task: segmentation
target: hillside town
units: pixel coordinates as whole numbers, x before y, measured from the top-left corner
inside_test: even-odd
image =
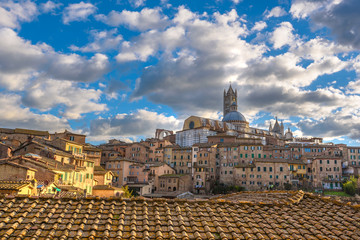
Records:
[[[287,189],[324,190],[328,189],[341,190],[343,182],[353,176],[358,177],[360,165],[360,147],[349,146],[342,144],[325,143],[321,137],[303,138],[294,137],[290,129],[285,130],[283,123],[276,118],[274,124],[267,130],[250,127],[244,116],[237,109],[237,91],[230,86],[224,93],[224,112],[222,121],[194,116],[188,117],[184,122],[182,130],[175,132],[173,130],[157,129],[153,138],[130,143],[112,139],[107,143],[96,146],[87,143],[85,135],[67,131],[51,133],[43,131],[24,129],[0,128],[0,194],[24,194],[34,196],[86,196],[90,195],[102,197],[121,196],[124,192],[124,186],[136,196],[174,198],[193,194],[207,196],[217,193],[213,190],[223,186],[240,188],[244,190],[282,190]]]

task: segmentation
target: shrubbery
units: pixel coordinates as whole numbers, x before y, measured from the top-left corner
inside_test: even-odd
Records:
[[[245,189],[244,187],[240,186],[229,185],[229,186],[222,184],[215,184],[215,185],[212,190],[214,194],[228,194],[228,193],[244,191]]]
[[[343,188],[345,192],[346,193],[352,196],[354,196],[356,192],[357,184],[357,179],[353,177],[351,177],[349,181],[347,181],[344,185],[343,183]]]

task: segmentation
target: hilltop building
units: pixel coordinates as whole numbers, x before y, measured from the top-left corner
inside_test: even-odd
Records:
[[[188,147],[198,143],[204,143],[208,142],[208,137],[220,135],[221,134],[227,136],[235,136],[235,139],[248,138],[260,139],[263,145],[269,144],[274,145],[283,145],[284,140],[292,140],[292,134],[290,129],[288,129],[287,136],[284,132],[284,127],[283,123],[279,124],[277,117],[273,128],[270,124],[269,130],[250,127],[248,122],[244,116],[238,110],[237,95],[237,91],[234,91],[230,84],[228,91],[224,91],[223,104],[224,104],[223,111],[224,115],[222,121],[218,120],[205,118],[197,116],[191,116],[184,121],[183,130],[176,132],[176,144],[182,147]],[[221,137],[220,142],[225,141]]]

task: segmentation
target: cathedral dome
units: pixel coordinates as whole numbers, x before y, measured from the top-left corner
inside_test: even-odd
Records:
[[[246,119],[245,118],[240,112],[236,111],[232,111],[228,113],[227,113],[223,119],[223,120],[221,121],[226,122],[241,121],[246,122]]]

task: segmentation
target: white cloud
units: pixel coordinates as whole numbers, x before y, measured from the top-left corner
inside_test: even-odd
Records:
[[[97,8],[97,7],[90,3],[79,2],[81,3],[74,4],[70,4],[64,9],[63,16],[63,22],[64,24],[68,24],[69,22],[78,21],[86,21],[88,17],[96,12]]]
[[[0,121],[2,125],[11,128],[27,128],[40,130],[57,131],[61,131],[65,129],[71,129],[66,119],[56,117],[50,114],[36,114],[30,111],[30,109],[21,107],[21,98],[19,95],[11,94],[6,94],[0,93],[0,106],[1,104],[0,113]]]
[[[153,9],[145,8],[140,11],[141,12],[123,10],[122,12],[112,11],[107,15],[97,15],[96,18],[101,21],[111,26],[116,26],[125,25],[130,29],[144,31],[150,29],[164,28],[167,24],[167,17],[161,14],[161,9],[157,8]]]
[[[301,0],[294,0],[292,3],[290,10],[290,12],[294,18],[298,18],[302,19],[307,17],[324,5],[324,3],[328,3],[333,0],[321,0],[317,1]]]
[[[42,3],[41,6],[40,4],[42,12],[46,13],[53,12],[54,12],[56,8],[57,9],[61,7],[63,5],[60,3],[56,3],[52,1],[47,1],[46,3]]]
[[[251,30],[252,31],[261,31],[267,27],[267,26],[266,22],[262,21],[259,21],[258,23],[257,21]]]
[[[27,90],[22,99],[24,105],[46,111],[62,104],[66,106],[65,112],[63,114],[66,118],[73,119],[79,119],[82,114],[90,112],[100,112],[108,109],[105,104],[98,103],[102,92],[101,90],[89,89],[78,87],[76,83],[69,81],[62,81],[50,79],[45,80],[42,80],[35,83]]]
[[[74,45],[70,46],[70,49],[74,51],[89,52],[105,52],[111,50],[119,49],[120,47],[120,43],[122,42],[123,38],[122,36],[117,34],[117,29],[113,29],[109,31],[103,30],[104,31],[91,30],[90,32],[91,38],[94,40],[85,46],[81,47],[74,46]]]
[[[29,1],[24,1],[20,2],[6,1],[0,2],[0,27],[19,28],[21,22],[29,22],[33,20],[39,13],[36,4],[28,0]]]
[[[269,11],[267,10],[264,12],[265,18],[278,17],[279,17],[283,16],[287,14],[285,10],[282,8],[278,6],[276,7],[275,7]]]
[[[63,54],[55,52],[49,45],[43,43],[39,43],[35,45],[18,36],[16,32],[8,28],[0,28],[0,37],[1,41],[0,48],[0,64],[2,67],[0,71],[2,74],[0,81],[1,86],[10,87],[12,91],[17,85],[21,91],[33,77],[39,75],[46,76],[50,78],[88,82],[99,79],[104,73],[108,71],[109,65],[108,58],[104,55],[99,53],[88,59],[76,54]]]
[[[96,140],[107,140],[113,138],[117,138],[121,137],[126,138],[140,136],[153,137],[157,128],[169,129],[174,130],[180,130],[182,122],[173,116],[166,116],[163,114],[151,111],[144,109],[139,109],[134,112],[127,114],[128,113],[120,114],[112,118],[102,119],[96,119],[91,121],[89,138],[97,137]]]
[[[291,23],[289,22],[282,22],[279,27],[277,27],[270,37],[270,41],[272,42],[275,49],[279,49],[286,45],[290,45],[294,42],[295,38],[295,37],[292,32],[293,32],[294,29]]]
[[[141,6],[144,6],[146,1],[147,0],[129,0],[130,4],[134,7],[137,8]]]

